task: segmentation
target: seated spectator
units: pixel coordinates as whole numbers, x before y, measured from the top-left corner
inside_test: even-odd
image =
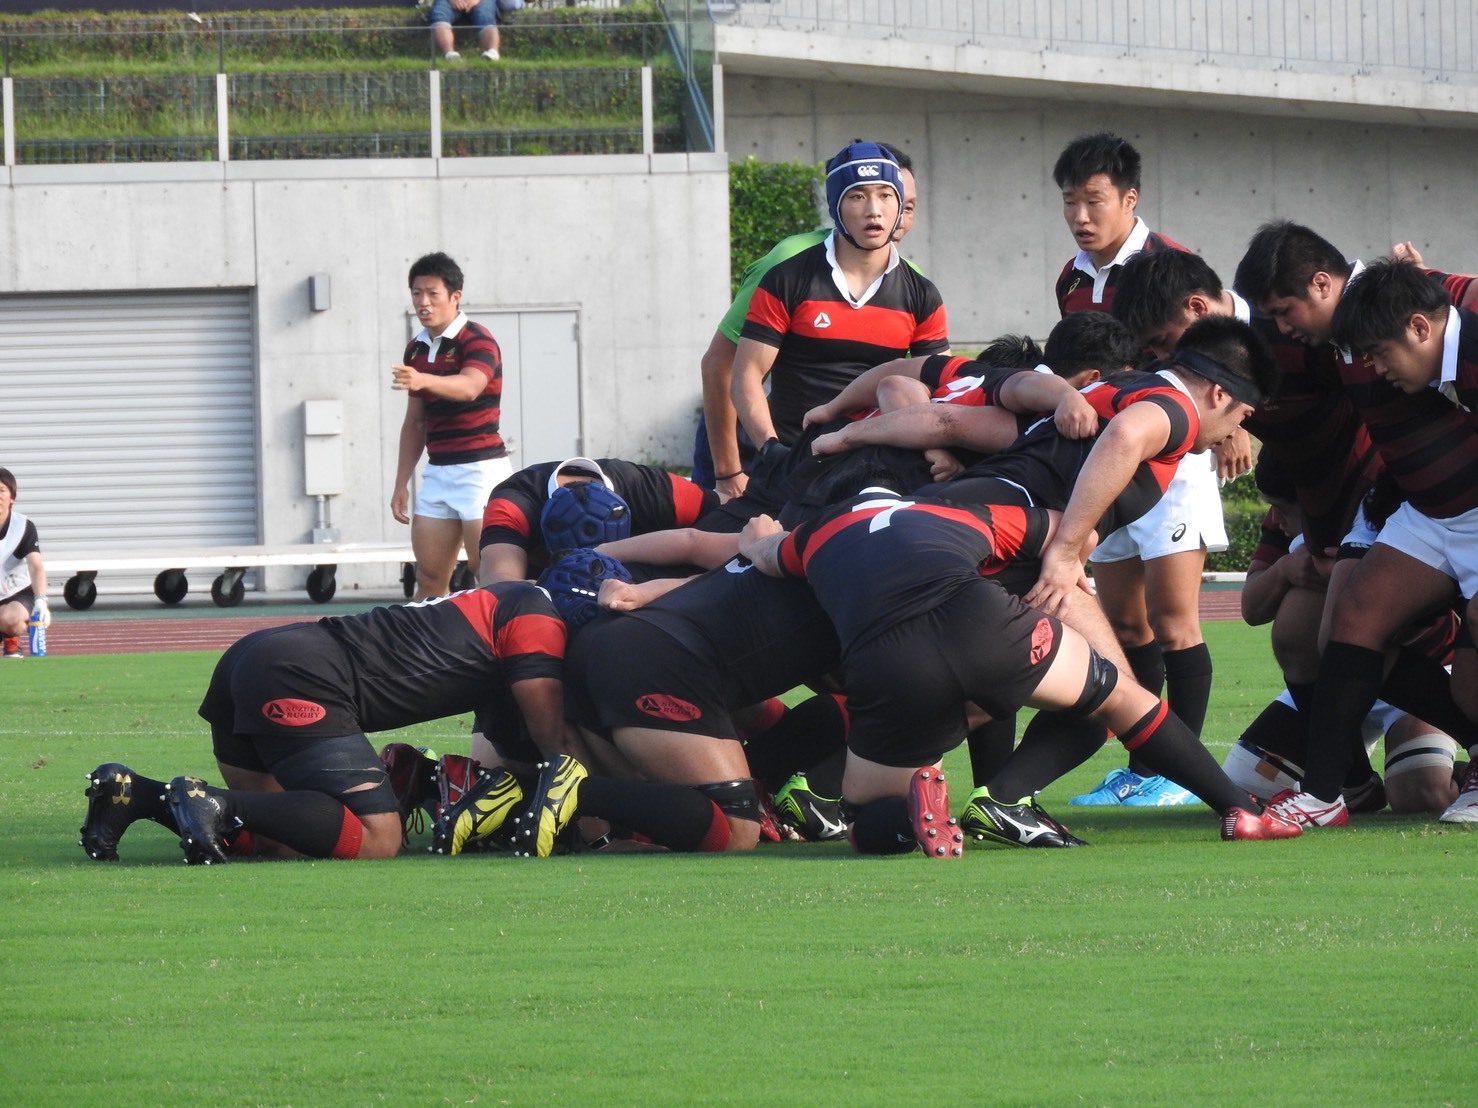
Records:
[[[478,28],[478,41],[484,58],[494,62],[500,60],[500,33],[497,27],[498,5],[497,0],[432,0],[429,17],[435,50],[447,61],[459,61],[460,55],[455,48],[452,24],[463,23]]]

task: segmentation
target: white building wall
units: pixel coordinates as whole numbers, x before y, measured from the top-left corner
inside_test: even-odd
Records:
[[[1242,113],[1195,107],[1125,105],[1114,88],[1092,98],[1040,99],[902,87],[885,83],[894,73],[879,70],[877,85],[740,74],[740,59],[729,58],[724,80],[730,158],[754,155],[762,160],[821,161],[858,135],[903,146],[916,162],[921,192],[919,219],[903,250],[941,287],[956,343],[980,343],[1001,332],[1022,331],[1043,338],[1057,318],[1051,285],[1075,248],[1064,225],[1051,169],[1064,144],[1083,131],[1110,129],[1132,140],[1145,159],[1139,211],[1151,227],[1203,254],[1229,284],[1246,242],[1259,223],[1278,216],[1309,224],[1353,257],[1378,257],[1396,241],[1413,239],[1431,266],[1478,273],[1478,222],[1471,218],[1471,185],[1478,176],[1478,137],[1470,130],[1420,126],[1407,117],[1384,122]]]
[[[727,161],[720,155],[480,160],[427,162],[263,163],[97,167],[15,167],[0,194],[0,293],[248,287],[256,301],[263,542],[308,542],[317,504],[304,493],[301,402],[311,398],[344,402],[347,491],[331,503],[332,522],[347,541],[387,541],[406,535],[387,511],[405,396],[389,388],[389,366],[400,359],[409,334],[407,268],[422,253],[444,248],[466,273],[465,304],[490,311],[557,306],[579,313],[585,453],[661,463],[687,463],[700,397],[698,360],[728,299]],[[393,581],[390,567],[343,567],[340,587]],[[331,277],[331,309],[310,311],[307,279],[317,273]],[[283,571],[273,585],[296,584],[305,571]]]

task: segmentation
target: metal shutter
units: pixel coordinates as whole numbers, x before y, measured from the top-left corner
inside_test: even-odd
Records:
[[[257,542],[258,532],[257,427],[251,297],[247,290],[0,296],[0,460],[17,475],[20,510],[35,519],[45,552],[121,550],[161,546]],[[152,575],[107,575],[108,592],[151,587]]]

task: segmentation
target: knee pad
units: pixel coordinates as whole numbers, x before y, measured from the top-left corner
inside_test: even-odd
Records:
[[[729,781],[694,786],[698,791],[708,797],[723,814],[736,819],[760,823],[760,803],[753,779],[737,779]]]
[[[1072,715],[1087,716],[1100,707],[1117,685],[1118,671],[1115,665],[1089,647],[1088,670],[1083,689],[1077,701],[1067,712]]]

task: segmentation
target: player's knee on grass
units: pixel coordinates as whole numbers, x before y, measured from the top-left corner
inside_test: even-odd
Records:
[[[1385,782],[1387,802],[1394,813],[1442,812],[1455,798],[1459,787],[1452,774],[1457,745],[1450,736],[1435,730],[1420,720],[1405,714],[1393,724],[1386,735]]]

